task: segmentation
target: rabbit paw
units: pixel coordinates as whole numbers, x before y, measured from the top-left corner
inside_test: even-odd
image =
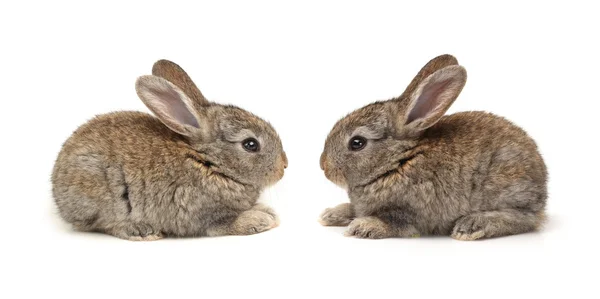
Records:
[[[468,215],[459,219],[456,223],[452,232],[451,237],[458,240],[466,241],[470,241],[479,239],[485,236],[484,226],[485,222],[479,217]]]
[[[158,230],[153,229],[150,225],[142,223],[129,223],[121,225],[113,230],[113,235],[120,238],[132,241],[152,241],[160,239],[164,237],[162,233]]]
[[[376,239],[387,238],[394,236],[393,231],[390,226],[378,218],[374,217],[360,217],[362,218],[357,218],[351,221],[347,230],[345,233],[346,236],[352,236],[360,238]]]
[[[278,221],[275,216],[262,211],[256,210],[249,210],[242,213],[234,222],[231,226],[231,233],[235,235],[248,235],[260,233],[271,229],[278,226]]]
[[[396,228],[396,233],[398,237],[405,238],[417,238],[421,236],[420,232],[412,225],[408,224],[404,224],[406,225],[401,225]]]
[[[332,208],[326,208],[319,218],[319,222],[324,226],[347,226],[354,219],[354,215],[352,207],[350,203],[344,203]]]
[[[270,207],[261,203],[257,203],[250,209],[253,210],[260,211],[265,213],[268,214],[274,218],[277,224],[275,225],[278,226],[279,224],[279,218],[273,209]]]

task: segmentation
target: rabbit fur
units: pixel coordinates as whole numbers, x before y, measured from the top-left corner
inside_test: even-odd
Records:
[[[52,191],[60,216],[79,230],[103,232],[127,240],[154,240],[169,236],[184,237],[195,236],[242,235],[259,233],[278,226],[278,219],[273,210],[257,201],[262,190],[281,179],[288,162],[278,135],[270,124],[247,111],[236,107],[208,102],[189,77],[176,63],[161,59],[153,65],[152,75],[142,76],[136,81],[136,90],[140,98],[157,117],[141,112],[115,112],[98,116],[78,128],[64,144],[56,160],[52,175]],[[249,138],[259,143],[260,149],[256,152],[247,151],[242,143]]]
[[[327,137],[320,163],[327,178],[347,190],[350,202],[324,210],[319,221],[326,226],[349,226],[345,235],[366,238],[413,237],[423,234],[448,235],[460,240],[470,240],[524,233],[537,229],[544,222],[547,193],[547,169],[535,143],[523,130],[504,118],[485,112],[463,112],[443,116],[458,96],[466,82],[466,71],[452,55],[443,55],[433,59],[422,68],[401,96],[387,101],[376,102],[354,111],[337,122]],[[360,150],[352,150],[349,143],[359,137],[357,144],[367,143]]]

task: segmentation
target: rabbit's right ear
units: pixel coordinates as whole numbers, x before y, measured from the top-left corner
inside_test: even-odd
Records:
[[[457,59],[453,56],[448,54],[444,54],[436,57],[430,60],[419,72],[413,79],[403,93],[398,99],[403,99],[411,95],[416,89],[423,80],[435,72],[448,66],[454,65],[458,65]]]
[[[168,127],[175,132],[188,137],[196,136],[201,132],[200,128],[207,126],[202,123],[201,113],[193,102],[181,89],[165,79],[156,76],[146,75],[138,78],[136,82],[136,91],[139,97],[150,110]]]
[[[152,74],[155,76],[161,77],[172,83],[178,87],[197,104],[201,106],[205,106],[210,104],[202,94],[198,88],[185,71],[177,64],[171,61],[163,59],[155,62],[152,68]]]
[[[403,126],[407,129],[416,132],[422,131],[434,125],[445,113],[456,99],[462,90],[466,82],[467,76],[466,71],[462,66],[454,65],[440,69],[426,78],[418,85],[416,89],[408,98],[408,106],[402,118],[404,122]]]

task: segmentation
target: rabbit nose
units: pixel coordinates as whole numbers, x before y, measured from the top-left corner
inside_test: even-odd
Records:
[[[284,151],[282,154],[283,164],[284,169],[286,169],[288,166],[288,160],[286,155]]]
[[[325,170],[325,163],[326,157],[324,152],[323,152],[320,158],[320,168],[323,170]]]

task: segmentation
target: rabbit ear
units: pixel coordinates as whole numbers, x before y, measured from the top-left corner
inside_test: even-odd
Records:
[[[465,70],[462,66],[455,65],[448,66],[435,72],[427,77],[419,84],[414,92],[408,97],[408,109],[406,110],[404,126],[409,129],[416,131],[420,131],[428,128],[435,124],[444,114],[459,95],[466,82],[467,75]]]
[[[411,95],[422,81],[429,76],[435,72],[445,67],[453,65],[458,65],[457,59],[451,55],[445,54],[436,57],[430,60],[419,72],[413,79],[404,92],[398,99],[402,99],[406,97]]]
[[[205,106],[210,104],[202,94],[198,88],[188,75],[180,66],[175,63],[168,60],[163,60],[158,61],[154,63],[152,70],[152,74],[155,76],[161,77],[172,83],[178,87],[189,97],[196,103],[201,106]]]
[[[199,111],[195,110],[193,102],[182,90],[170,82],[160,77],[149,75],[138,77],[136,84],[136,91],[139,97],[150,110],[168,127],[175,132],[188,137],[193,135],[199,132],[200,122]]]

